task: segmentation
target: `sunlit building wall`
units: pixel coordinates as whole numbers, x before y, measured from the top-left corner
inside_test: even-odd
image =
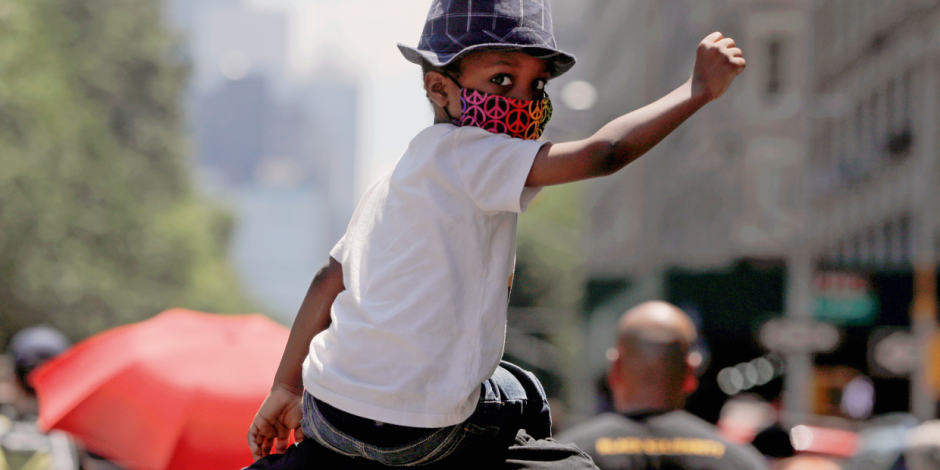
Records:
[[[936,417],[937,394],[928,375],[936,375],[936,356],[931,358],[930,337],[936,330],[936,285],[929,279],[936,276],[940,226],[940,181],[938,159],[938,106],[940,2],[933,0],[862,2],[816,0],[813,12],[816,54],[812,82],[814,101],[811,171],[813,175],[806,241],[803,252],[794,259],[807,265],[806,271],[835,270],[854,273],[877,281],[893,280],[889,286],[881,287],[881,322],[899,329],[910,329],[907,373],[897,370],[888,377],[900,383],[898,401],[905,402],[909,393],[911,411],[921,420]],[[883,358],[872,356],[872,372],[884,371]],[[926,307],[927,315],[917,313]]]
[[[582,25],[593,33],[579,55],[582,78],[597,88],[597,104],[584,116],[594,130],[614,118],[660,98],[686,81],[692,71],[697,43],[714,30],[735,39],[749,63],[723,98],[707,105],[649,153],[614,176],[589,182],[585,206],[588,222],[584,238],[588,281],[585,307],[589,316],[587,358],[593,374],[602,374],[606,365],[604,350],[612,341],[616,318],[630,305],[647,299],[681,297],[675,286],[691,286],[683,280],[691,276],[725,276],[726,282],[754,277],[756,284],[720,293],[732,307],[737,300],[739,311],[716,311],[715,305],[683,304],[705,329],[706,347],[719,354],[721,347],[742,345],[737,361],[749,360],[763,353],[752,336],[752,324],[762,315],[781,314],[786,255],[801,235],[805,203],[805,173],[810,140],[807,110],[811,108],[809,89],[812,44],[811,1],[673,0],[665,1],[592,1]],[[723,397],[715,385],[714,366],[703,377],[702,393]],[[700,285],[699,291],[725,284],[709,281]],[[725,359],[718,354],[711,358],[719,367]]]
[[[709,104],[652,151],[619,174],[592,182],[589,192],[590,235],[586,237],[589,271],[597,275],[642,275],[669,265],[697,268],[721,267],[740,257],[782,257],[799,224],[801,181],[806,153],[808,124],[805,117],[810,56],[808,2],[688,1],[595,2],[590,22],[596,22],[594,43],[580,57],[600,95],[594,114],[594,128],[614,117],[658,99],[688,79],[694,62],[696,45],[708,32],[719,31],[736,40],[748,61],[747,69],[720,100]]]
[[[817,2],[813,19],[818,31],[815,43],[816,56],[813,83],[817,106],[813,121],[812,198],[809,232],[813,250],[823,262],[853,266],[909,269],[912,263],[912,235],[920,210],[920,188],[924,161],[937,159],[936,137],[937,89],[928,90],[928,81],[937,81],[937,36],[940,31],[940,10],[936,1],[883,2],[840,2],[824,0]]]

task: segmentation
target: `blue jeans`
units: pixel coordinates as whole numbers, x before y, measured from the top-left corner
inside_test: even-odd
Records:
[[[537,439],[545,439],[551,436],[551,421],[550,412],[544,389],[534,375],[513,364],[502,361],[491,378],[482,383],[480,400],[473,414],[461,424],[431,430],[414,441],[389,447],[383,447],[367,443],[342,431],[325,419],[314,398],[308,393],[304,393],[302,429],[306,435],[326,447],[346,456],[367,458],[389,466],[410,466],[431,464],[458,452],[504,444],[508,447],[520,429],[525,429],[527,433]]]

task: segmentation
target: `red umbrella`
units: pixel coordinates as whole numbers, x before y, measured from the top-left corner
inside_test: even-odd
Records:
[[[48,363],[31,376],[39,397],[40,425],[43,429],[59,429],[72,433],[90,450],[136,470],[236,469],[251,464],[252,458],[246,440],[247,432],[254,415],[269,390],[289,333],[288,329],[260,315],[217,315],[174,309],[142,322],[112,329],[89,338]]]

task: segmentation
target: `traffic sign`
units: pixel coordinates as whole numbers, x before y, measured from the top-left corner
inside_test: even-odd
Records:
[[[876,319],[879,307],[877,298],[872,291],[868,277],[859,273],[840,271],[825,271],[817,274],[814,279],[814,290],[815,288],[813,316],[816,320],[838,324],[857,325],[869,325]]]
[[[869,364],[873,376],[896,378],[908,378],[918,365],[918,355],[923,353],[928,380],[936,387],[940,382],[940,336],[935,332],[929,335],[925,349],[919,350],[913,333],[908,328],[890,327],[880,327],[872,333],[869,340]]]
[[[839,345],[841,336],[838,328],[830,324],[817,322],[811,320],[780,317],[769,320],[761,327],[759,337],[763,346],[772,351],[780,353],[815,353],[832,351]]]

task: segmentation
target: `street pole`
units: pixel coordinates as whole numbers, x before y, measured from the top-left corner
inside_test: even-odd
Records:
[[[813,410],[812,388],[813,384],[813,355],[810,350],[798,352],[791,352],[785,355],[786,369],[784,380],[783,402],[785,413],[781,418],[784,425],[791,427],[802,423]],[[800,321],[811,321],[811,285],[813,273],[812,257],[805,241],[792,252],[788,261],[788,270],[785,306],[787,318]]]
[[[936,385],[933,375],[936,368],[933,344],[936,339],[937,331],[937,313],[936,280],[934,266],[928,265],[923,265],[915,268],[915,289],[912,310],[912,325],[917,354],[917,363],[912,375],[911,395],[912,405],[912,414],[920,420],[924,421],[936,418],[936,404],[937,400]]]
[[[911,413],[922,421],[936,418],[937,391],[932,376],[936,368],[933,346],[937,333],[936,267],[937,259],[935,242],[938,233],[937,182],[937,114],[939,110],[937,104],[937,76],[938,70],[934,56],[930,55],[922,72],[920,108],[916,114],[919,122],[917,137],[919,144],[917,148],[914,181],[912,259],[915,281],[914,298],[911,311],[911,322],[915,342],[916,364],[911,376]]]

